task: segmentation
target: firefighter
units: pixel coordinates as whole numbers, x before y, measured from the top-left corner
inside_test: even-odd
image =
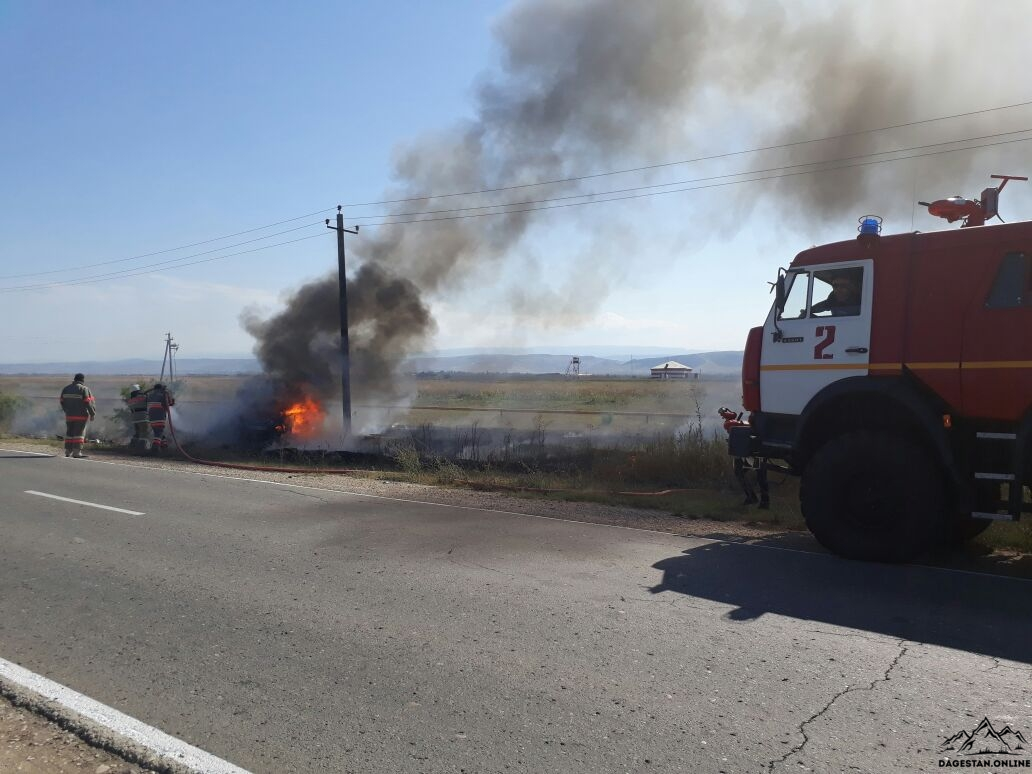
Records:
[[[746,458],[736,455],[733,459],[733,471],[736,479],[742,488],[745,498],[743,505],[752,505],[758,503],[759,509],[768,510],[770,503],[768,473],[769,459],[761,457]],[[724,421],[724,431],[729,431],[734,427],[744,426],[749,424],[741,419],[742,415],[726,407],[722,407],[717,411]],[[756,473],[756,481],[759,492],[759,498],[750,482],[748,474],[750,470]]]
[[[752,505],[758,503],[758,509],[768,510],[770,505],[768,474],[768,458],[752,458],[748,460],[741,457],[733,457],[734,476],[742,488],[745,495],[744,505]],[[759,499],[749,481],[748,474],[750,470],[755,471],[757,484],[760,494]]]
[[[65,457],[84,458],[82,447],[85,441],[85,432],[88,421],[95,418],[95,401],[90,389],[84,385],[85,376],[81,373],[76,373],[73,378],[73,382],[61,391],[60,404],[65,415],[66,427],[64,439]]]
[[[156,453],[167,449],[167,443],[164,434],[169,409],[175,404],[174,398],[163,383],[157,383],[146,393],[147,399],[147,409],[149,422],[153,437],[151,451]]]
[[[140,384],[134,384],[126,400],[127,405],[130,411],[134,434],[129,445],[131,449],[146,451],[150,448],[149,429],[148,397],[146,392],[142,389]]]

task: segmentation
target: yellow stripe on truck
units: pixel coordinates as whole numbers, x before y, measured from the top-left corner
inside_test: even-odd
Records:
[[[962,363],[961,367],[964,369],[1009,369],[1032,368],[1032,361],[967,361]]]
[[[970,369],[1013,369],[1032,368],[1032,361],[968,361],[964,362],[889,363],[854,364],[846,363],[811,363],[762,365],[760,371],[808,371],[831,370],[901,370],[904,366],[911,370],[947,370]]]
[[[822,364],[814,363],[812,364],[791,364],[761,365],[760,371],[805,371],[828,370],[866,370],[879,367],[879,365],[870,365],[863,363],[826,363]]]

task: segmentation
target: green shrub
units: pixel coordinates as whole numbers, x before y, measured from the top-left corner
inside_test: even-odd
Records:
[[[132,413],[124,402],[127,400],[132,389],[131,387],[127,386],[120,389],[120,397],[122,398],[123,404],[118,405],[109,416],[109,420],[121,431],[128,434],[133,433],[133,420]]]
[[[402,471],[408,474],[415,475],[419,474],[423,472],[423,464],[419,453],[414,444],[404,443],[391,445],[387,450],[387,455],[393,459]]]
[[[29,405],[28,401],[21,397],[0,392],[0,431],[5,432],[9,430],[17,413],[26,409]]]

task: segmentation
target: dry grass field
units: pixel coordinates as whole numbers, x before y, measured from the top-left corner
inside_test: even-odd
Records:
[[[704,391],[708,383],[690,380],[610,379],[596,377],[566,378],[543,378],[475,379],[465,378],[422,379],[418,383],[419,403],[467,407],[510,408],[530,408],[672,412],[694,412],[693,395]]]
[[[73,374],[59,376],[15,375],[0,375],[0,392],[27,397],[36,400],[52,399],[56,402],[61,389],[71,381]],[[244,378],[235,376],[177,376],[177,381],[182,381],[192,396],[200,400],[215,400],[230,399]],[[135,383],[140,383],[150,387],[156,380],[156,375],[87,375],[86,383],[99,401],[120,401],[120,390]]]
[[[687,424],[701,424],[709,431],[720,429],[716,411],[721,405],[737,405],[740,391],[737,381],[664,381],[644,379],[627,379],[531,377],[484,378],[468,377],[421,379],[415,383],[416,395],[410,405],[371,400],[354,402],[356,416],[368,412],[382,415],[384,425],[397,424],[454,427],[477,423],[481,426],[528,430],[545,428],[552,432],[588,432],[598,436],[651,434],[682,430]],[[37,416],[43,413],[56,413],[58,393],[72,376],[13,376],[0,376],[0,393],[24,398]],[[245,376],[177,376],[176,398],[184,409],[191,404],[231,403]],[[102,417],[122,407],[120,391],[134,383],[153,384],[154,376],[88,376],[87,383],[96,397]]]

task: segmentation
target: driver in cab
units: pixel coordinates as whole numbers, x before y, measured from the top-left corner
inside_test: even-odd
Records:
[[[861,295],[859,279],[851,273],[837,273],[830,278],[831,292],[825,300],[811,305],[811,316],[831,314],[829,316],[856,316],[860,314]]]

